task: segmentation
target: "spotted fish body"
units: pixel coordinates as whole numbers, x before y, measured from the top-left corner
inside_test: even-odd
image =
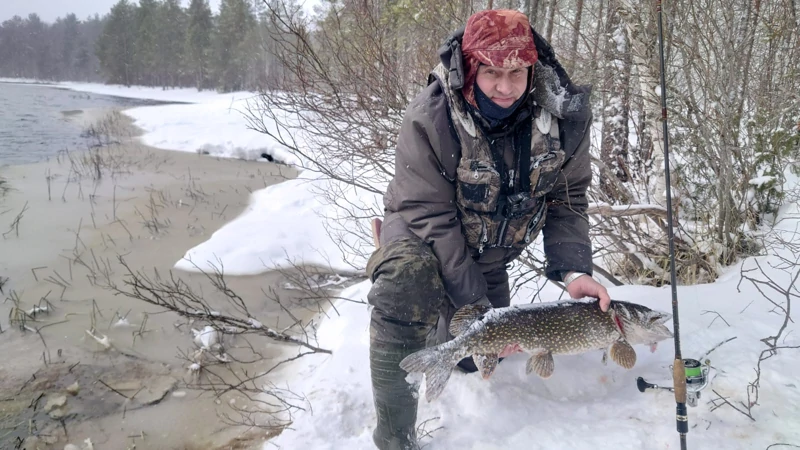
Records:
[[[652,310],[642,305],[613,300],[607,312],[602,312],[596,299],[582,300],[521,305],[492,309],[482,306],[468,306],[458,311],[451,321],[450,332],[455,336],[454,340],[408,355],[399,366],[410,373],[423,372],[426,376],[426,399],[430,402],[440,395],[455,365],[462,359],[471,355],[483,377],[489,378],[497,366],[499,354],[509,345],[517,344],[525,352],[532,355],[527,364],[526,373],[536,372],[541,378],[549,378],[554,370],[553,354],[572,355],[603,349],[620,366],[629,369],[635,365],[636,354],[631,345],[644,344],[653,345],[659,341],[670,338],[672,334],[663,324],[672,315]]]

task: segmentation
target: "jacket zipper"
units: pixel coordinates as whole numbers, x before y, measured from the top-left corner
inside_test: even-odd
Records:
[[[551,151],[546,154],[539,157],[535,159],[533,164],[532,166],[532,170],[536,169],[544,162],[554,158],[557,156],[556,153]]]
[[[505,217],[500,226],[497,239],[495,243],[496,246],[501,246],[506,234],[509,222],[510,221]],[[532,166],[532,169],[536,169],[544,162],[557,157],[556,153],[551,151],[537,158]],[[526,232],[525,243],[529,242],[533,227],[529,222],[529,227]],[[542,209],[541,208],[533,219],[540,218]],[[539,221],[537,220],[532,220],[531,224]]]
[[[484,220],[483,217],[479,216],[479,218],[481,221],[481,239],[478,250],[479,254],[483,253],[484,246],[488,239],[486,225]]]
[[[501,224],[500,229],[498,233],[498,237],[495,245],[500,247],[504,239],[506,231],[507,231],[508,223],[509,222],[507,218],[504,218],[503,222]]]
[[[539,209],[529,223],[526,231],[525,240],[526,244],[530,243],[530,238],[533,230],[536,226],[541,221],[545,206],[546,203],[543,200],[540,205]]]

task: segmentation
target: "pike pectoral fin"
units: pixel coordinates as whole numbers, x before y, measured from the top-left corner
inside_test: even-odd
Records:
[[[529,374],[534,371],[539,377],[546,379],[550,377],[554,370],[554,362],[552,354],[550,351],[542,351],[529,358],[526,367],[526,374]]]
[[[453,336],[457,336],[461,334],[469,328],[473,321],[491,309],[484,305],[467,305],[457,310],[451,320],[449,327],[449,331]]]
[[[629,343],[623,340],[616,341],[610,348],[609,352],[611,359],[623,368],[630,369],[634,367],[637,357],[635,351]]]
[[[489,379],[493,373],[498,364],[498,354],[472,354],[473,359],[483,378],[484,379]]]

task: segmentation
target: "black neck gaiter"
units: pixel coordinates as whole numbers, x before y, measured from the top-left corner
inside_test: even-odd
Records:
[[[481,115],[489,122],[495,125],[511,116],[519,106],[525,99],[527,95],[522,95],[517,101],[507,108],[503,108],[492,101],[479,87],[475,82],[474,89],[476,102]]]

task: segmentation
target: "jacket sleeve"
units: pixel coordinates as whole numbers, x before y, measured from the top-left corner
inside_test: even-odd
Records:
[[[473,302],[486,294],[487,286],[482,273],[470,255],[457,213],[455,184],[446,178],[439,156],[442,151],[452,151],[447,144],[442,149],[442,140],[451,139],[449,128],[442,123],[449,123],[445,95],[434,96],[418,99],[409,105],[400,130],[395,158],[395,173],[387,191],[385,206],[400,215],[411,232],[430,245],[440,264],[444,287],[455,307],[459,307]]]
[[[589,236],[589,224],[586,210],[588,206],[587,191],[592,179],[590,156],[589,152],[591,125],[591,119],[586,122],[579,122],[577,128],[574,123],[570,125],[564,140],[565,147],[569,146],[568,141],[578,141],[575,151],[565,162],[558,176],[557,182],[547,197],[548,204],[547,217],[543,231],[543,248],[546,260],[545,275],[551,280],[562,281],[561,272],[572,271],[584,272],[591,275],[593,271],[591,242]]]

